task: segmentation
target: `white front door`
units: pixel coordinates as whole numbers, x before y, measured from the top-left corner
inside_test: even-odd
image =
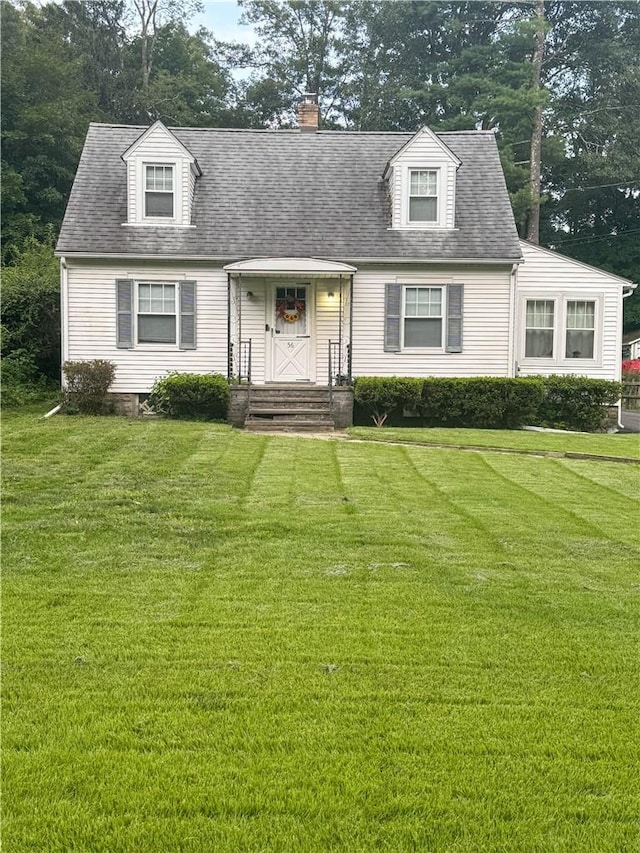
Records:
[[[271,381],[282,382],[311,381],[311,307],[311,286],[298,284],[293,286],[276,286],[273,291],[273,321],[270,325],[271,345]]]

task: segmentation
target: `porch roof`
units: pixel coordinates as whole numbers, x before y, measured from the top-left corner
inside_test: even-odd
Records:
[[[239,261],[225,266],[224,270],[232,274],[293,276],[330,277],[338,277],[355,273],[358,268],[344,263],[313,258],[264,257]]]

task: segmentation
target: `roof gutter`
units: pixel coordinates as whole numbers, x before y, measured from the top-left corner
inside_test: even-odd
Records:
[[[248,260],[261,255],[210,255],[206,256],[117,253],[56,252],[54,256],[70,258],[108,261],[113,260],[124,260],[128,261],[149,260],[157,262],[170,261],[186,261],[196,263],[207,263],[213,261],[224,263],[229,263],[240,260]],[[355,264],[420,264],[449,265],[509,265],[520,264],[524,262],[523,258],[441,258],[425,257],[419,258],[395,257],[368,257],[336,256],[322,255],[323,259],[332,261],[345,262],[344,257],[349,257],[349,261]]]

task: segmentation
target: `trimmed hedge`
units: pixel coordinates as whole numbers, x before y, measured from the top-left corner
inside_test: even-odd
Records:
[[[548,427],[581,431],[592,432],[602,429],[607,413],[605,408],[616,405],[621,395],[621,384],[617,382],[574,376],[552,375],[543,379],[544,396],[536,417],[532,424]]]
[[[377,426],[382,426],[390,416],[397,423],[408,409],[427,426],[461,426],[481,428],[515,428],[525,425],[536,425],[577,430],[594,431],[601,428],[606,415],[606,407],[616,403],[620,395],[620,383],[572,376],[566,377],[542,377],[503,378],[499,377],[443,378],[362,377],[355,380],[354,394],[356,403],[365,410]]]
[[[66,378],[65,405],[68,413],[79,412],[83,414],[106,414],[113,411],[113,407],[107,399],[107,392],[115,377],[116,368],[113,363],[103,360],[93,360],[89,361],[69,361],[64,363],[63,370]]]
[[[395,377],[360,377],[355,380],[354,391],[354,398],[356,402],[366,409],[372,418],[376,426],[381,427],[392,412],[405,409],[416,410],[420,407],[423,379]]]
[[[149,402],[156,411],[175,419],[216,420],[226,420],[229,404],[230,394],[228,380],[220,374],[201,374],[173,372],[155,382],[150,395]]]

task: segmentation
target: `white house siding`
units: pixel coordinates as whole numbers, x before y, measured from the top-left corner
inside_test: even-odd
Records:
[[[71,360],[107,359],[116,365],[116,378],[111,390],[117,393],[148,393],[156,378],[172,371],[204,373],[217,372],[227,374],[227,294],[226,275],[222,269],[198,265],[182,265],[178,271],[175,266],[137,262],[126,263],[84,262],[68,259],[68,279],[64,323],[67,333],[65,357]],[[197,349],[181,351],[176,348],[157,344],[138,345],[131,349],[116,348],[116,280],[127,278],[142,281],[166,281],[193,280],[197,282]]]
[[[403,209],[408,204],[407,169],[439,169],[441,174],[440,185],[441,198],[439,203],[444,205],[440,227],[454,228],[456,165],[432,136],[426,132],[421,134],[406,147],[398,156],[393,165],[393,176],[389,186],[392,199],[392,212],[393,227],[400,227],[406,221],[407,211]]]
[[[143,164],[148,163],[165,163],[174,165],[175,183],[175,200],[176,224],[189,226],[191,219],[191,207],[193,194],[191,161],[185,154],[183,148],[162,127],[154,127],[144,139],[127,158],[128,208],[128,223],[139,223],[144,219],[144,173]]]
[[[353,376],[436,376],[451,377],[474,376],[509,376],[509,331],[511,272],[511,266],[459,266],[408,267],[405,273],[401,269],[359,268],[354,281],[353,332]],[[397,353],[384,351],[385,287],[387,283],[433,286],[452,284],[464,284],[463,349],[462,353],[449,353],[424,349]]]
[[[520,375],[576,374],[596,378],[615,380],[620,378],[620,364],[622,317],[622,298],[623,280],[607,273],[537,246],[521,241],[524,263],[518,268],[516,294],[516,331],[515,354]],[[564,359],[564,328],[560,328],[561,317],[556,317],[556,359],[524,359],[524,303],[531,298],[555,299],[558,306],[567,300],[595,300],[598,314],[595,333],[596,355],[595,360]]]
[[[290,277],[280,279],[248,276],[243,275],[240,289],[234,284],[232,291],[232,337],[237,341],[238,331],[243,341],[251,340],[252,358],[252,380],[259,384],[269,380],[271,335],[264,327],[273,323],[273,308],[271,304],[274,286],[294,286],[298,283],[310,284],[311,344],[312,349],[311,380],[324,385],[328,379],[328,351],[329,341],[339,341],[339,279],[296,278]],[[348,341],[348,304],[349,282],[346,277],[343,281],[343,337],[345,362],[342,369],[346,371],[346,345]],[[329,292],[334,292],[334,300],[330,301],[328,297]],[[242,322],[238,323],[238,305]]]

